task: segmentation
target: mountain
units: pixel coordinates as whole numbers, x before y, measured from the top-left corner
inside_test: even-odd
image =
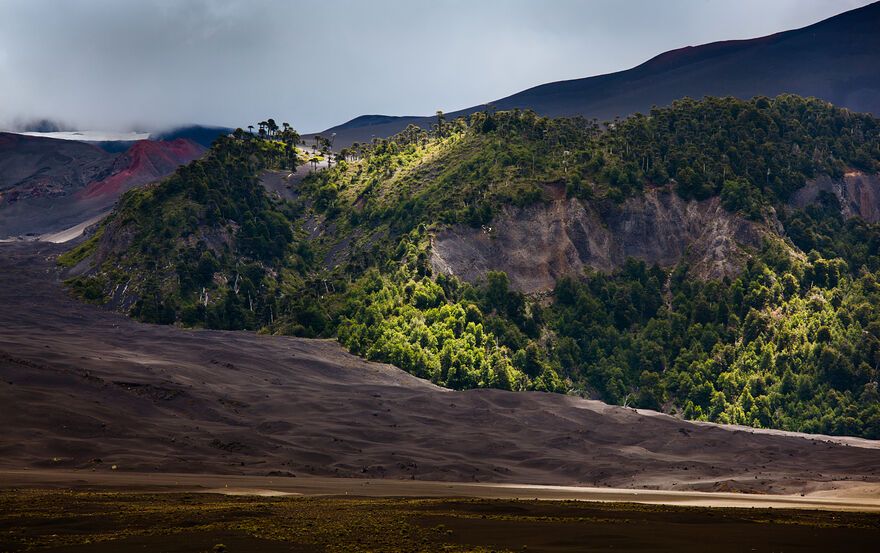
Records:
[[[81,190],[76,193],[77,197],[87,199],[102,198],[115,199],[130,188],[148,183],[171,173],[179,167],[201,156],[205,150],[201,145],[183,138],[165,141],[142,140],[135,143],[115,159],[109,175],[105,178],[90,182]]]
[[[394,123],[400,120],[405,120],[412,119],[412,117],[379,115],[363,115],[349,121],[334,128],[336,129],[343,130],[356,129],[366,127],[370,127]]]
[[[170,141],[143,140],[135,142],[122,153],[109,152],[95,145],[69,140],[61,140],[0,132],[0,238],[51,233],[74,226],[107,211],[121,194],[133,187],[152,182],[173,172],[177,167],[201,156],[205,150],[202,146],[185,139]]]
[[[529,111],[479,112],[430,133],[412,126],[390,140],[347,150],[345,161],[307,175],[290,170],[289,144],[245,134],[220,138],[206,155],[156,186],[130,193],[90,239],[61,257],[73,293],[147,322],[335,338],[358,356],[389,363],[444,387],[567,392],[704,420],[801,431],[880,437],[880,404],[877,390],[880,313],[871,307],[880,301],[880,226],[872,222],[880,206],[880,120],[814,99],[785,95],[746,101],[729,98],[684,99],[607,127],[577,119],[540,117]]]
[[[754,39],[717,42],[665,52],[632,69],[599,76],[544,84],[488,103],[498,110],[531,109],[544,116],[568,116],[579,115],[604,121],[638,112],[647,113],[654,105],[661,106],[681,97],[732,96],[743,99],[787,93],[819,98],[854,111],[880,114],[880,32],[880,3],[874,3],[803,28]],[[334,146],[338,148],[395,134],[411,123],[428,129],[435,122],[433,117],[394,117],[373,115],[361,117],[317,134],[328,136],[336,132]],[[484,104],[447,114],[448,120],[486,108]]]
[[[112,162],[112,157],[96,146],[80,142],[28,136],[10,133],[0,133],[0,187],[7,202],[16,194],[50,195],[72,186],[81,186],[106,170]],[[27,190],[16,190],[25,182],[30,183]]]
[[[152,140],[171,141],[179,139],[185,139],[196,143],[207,148],[220,136],[224,136],[231,133],[234,129],[223,127],[194,125],[178,127],[173,129],[152,133],[150,137]]]

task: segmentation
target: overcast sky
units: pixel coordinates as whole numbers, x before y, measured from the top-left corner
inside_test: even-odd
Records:
[[[289,122],[302,132],[321,130],[362,114],[420,115],[479,105],[545,82],[589,76],[626,69],[668,49],[720,40],[754,37],[803,26],[865,4],[869,0],[363,0],[295,1],[271,0],[0,0],[0,129],[31,118],[51,118],[81,128],[109,130],[154,129],[188,123],[242,126],[269,117]]]

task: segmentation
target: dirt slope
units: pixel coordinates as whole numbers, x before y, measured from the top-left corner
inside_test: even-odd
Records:
[[[51,196],[63,194],[66,189],[80,187],[108,172],[113,164],[115,156],[93,145],[80,142],[28,136],[11,133],[0,133],[0,205],[32,197]]]
[[[178,139],[168,142],[160,142],[149,140],[137,141],[116,159],[109,177],[91,182],[82,190],[77,192],[77,196],[83,198],[94,198],[103,197],[114,200],[127,190],[153,181],[171,173],[179,167],[201,156],[207,150],[198,144],[185,139]]]
[[[880,175],[852,171],[847,173],[840,179],[836,179],[826,176],[810,181],[793,195],[789,202],[792,207],[801,209],[817,201],[821,192],[833,194],[840,204],[842,215],[846,218],[858,216],[871,223],[880,223]]]
[[[457,226],[440,232],[434,239],[431,261],[435,271],[453,274],[471,282],[491,270],[505,271],[516,289],[528,293],[552,290],[558,278],[565,275],[579,275],[586,266],[607,272],[620,266],[630,257],[669,267],[684,259],[690,262],[696,275],[703,278],[720,278],[737,272],[746,254],[742,247],[759,247],[762,232],[759,226],[724,210],[716,198],[703,201],[684,201],[676,194],[665,191],[649,190],[642,196],[628,199],[620,207],[612,207],[602,213],[589,203],[574,199],[559,199],[522,208],[510,207],[492,221],[491,228],[476,229],[466,226]]]
[[[0,416],[5,423],[0,445],[0,468],[92,467],[99,471],[142,471],[230,473],[258,475],[291,473],[345,476],[690,489],[789,491],[833,487],[841,479],[880,481],[880,450],[788,436],[766,435],[686,422],[560,395],[479,390],[451,393],[389,366],[365,362],[344,352],[336,343],[238,332],[190,331],[142,324],[68,298],[60,288],[51,257],[58,246],[35,243],[0,244]]]

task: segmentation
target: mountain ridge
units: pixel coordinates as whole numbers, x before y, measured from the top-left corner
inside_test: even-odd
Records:
[[[742,99],[788,93],[816,97],[855,111],[880,114],[880,57],[873,53],[880,51],[880,35],[874,30],[880,26],[880,1],[804,27],[755,38],[713,42],[697,46],[687,46],[661,53],[630,69],[595,76],[538,85],[485,104],[451,112],[448,118],[467,115],[491,105],[500,110],[531,109],[544,116],[564,116],[581,115],[588,118],[611,119],[649,110],[654,105],[664,105],[681,97],[732,96]],[[434,123],[434,117],[400,117],[371,125],[352,127],[345,123],[315,134],[326,136],[336,132],[335,145],[341,147],[395,134],[411,123],[427,129]]]

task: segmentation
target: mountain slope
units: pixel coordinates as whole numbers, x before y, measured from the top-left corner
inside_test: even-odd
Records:
[[[877,401],[880,313],[870,307],[880,302],[880,227],[850,215],[872,212],[877,207],[841,204],[835,195],[818,192],[807,202],[797,194],[810,182],[838,183],[859,171],[867,175],[858,190],[867,191],[880,173],[880,121],[815,100],[786,95],[775,98],[683,100],[605,128],[582,119],[547,119],[528,111],[481,113],[445,125],[432,135],[413,126],[386,142],[345,150],[346,161],[284,185],[284,200],[268,194],[260,177],[289,163],[288,144],[243,133],[217,141],[208,156],[152,187],[130,192],[93,238],[62,257],[77,294],[151,322],[338,338],[350,351],[371,360],[387,362],[446,387],[567,391],[701,419],[814,432],[880,437],[880,405]],[[855,204],[880,195],[860,194]]]
[[[632,69],[604,75],[541,85],[489,103],[499,110],[531,109],[542,115],[553,117],[579,115],[604,121],[638,112],[646,113],[654,105],[665,105],[681,97],[730,96],[746,99],[756,96],[774,96],[785,93],[816,97],[855,111],[880,114],[880,46],[880,3],[875,3],[802,28],[755,39],[718,42],[666,52]],[[350,125],[361,118],[319,133],[324,137],[336,132],[334,145],[340,147],[394,134],[413,123],[428,129],[434,122],[433,117],[409,117],[386,120],[379,116],[369,116],[378,119],[370,124]],[[446,114],[449,119],[483,110],[482,105]]]
[[[0,133],[0,191],[3,195],[3,201],[8,202],[31,196],[48,196],[61,194],[66,188],[83,186],[107,171],[113,162],[114,156],[96,146],[80,142],[28,136],[10,133]]]
[[[670,191],[647,191],[644,196],[629,199],[618,207],[609,208],[604,215],[588,203],[564,197],[521,208],[507,208],[492,221],[492,231],[461,225],[445,229],[433,238],[431,263],[435,272],[453,275],[471,282],[485,278],[490,271],[502,271],[507,274],[514,289],[530,294],[552,291],[560,277],[581,274],[586,267],[610,272],[619,269],[630,258],[637,258],[650,265],[673,266],[684,261],[691,267],[692,274],[706,280],[734,277],[739,273],[745,256],[744,248],[759,249],[767,231],[759,225],[727,212],[716,198],[700,201],[685,201]]]
[[[101,198],[115,199],[130,188],[148,183],[171,173],[179,167],[199,157],[205,152],[205,148],[187,139],[179,138],[169,141],[144,140],[135,142],[132,146],[115,159],[109,177],[88,183],[84,188],[76,193],[78,197],[86,199]]]
[[[345,477],[597,486],[781,493],[800,493],[846,485],[843,481],[880,482],[880,448],[859,440],[782,436],[693,423],[559,394],[481,390],[450,392],[389,366],[356,359],[333,342],[241,332],[187,331],[167,326],[145,325],[66,297],[49,262],[60,248],[44,244],[0,244],[0,363],[0,402],[4,407],[4,439],[0,445],[0,467],[19,470],[44,468],[92,470],[110,475],[132,471],[286,476],[317,474]]]
[[[160,141],[144,140],[135,142],[120,153],[111,153],[93,145],[75,141],[1,133],[0,138],[0,238],[51,233],[74,226],[108,210],[122,193],[133,187],[142,185],[170,174],[178,167],[201,156],[205,150],[202,146],[188,140]]]
[[[223,127],[206,126],[196,125],[191,125],[171,129],[155,133],[151,133],[150,140],[173,141],[179,139],[185,139],[196,143],[206,148],[210,147],[211,145],[218,137],[230,134],[234,129]]]

